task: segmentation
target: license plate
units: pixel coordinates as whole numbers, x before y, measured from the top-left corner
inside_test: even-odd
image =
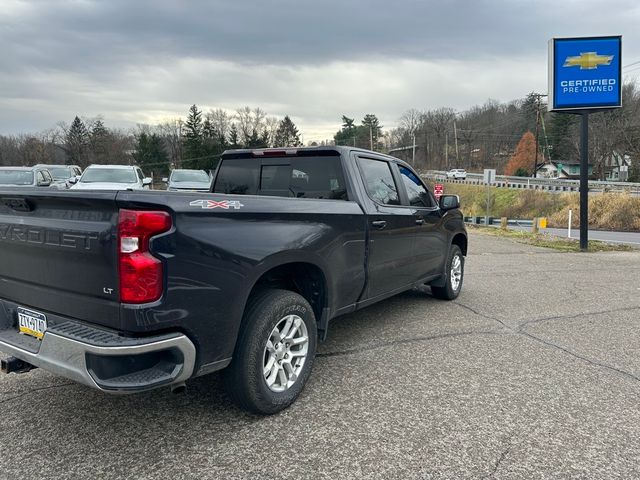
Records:
[[[45,315],[41,313],[21,307],[17,308],[19,331],[21,333],[35,337],[39,339],[42,339],[47,328],[47,320]]]

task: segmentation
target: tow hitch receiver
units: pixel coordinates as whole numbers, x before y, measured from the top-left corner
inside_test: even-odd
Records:
[[[5,359],[0,359],[0,368],[1,372],[6,374],[13,373],[26,373],[38,367],[12,356]]]

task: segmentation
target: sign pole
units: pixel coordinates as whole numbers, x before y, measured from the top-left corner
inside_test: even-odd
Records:
[[[580,241],[580,247],[581,251],[588,251],[588,177],[589,173],[588,150],[588,139],[589,131],[588,127],[589,111],[581,112],[581,127],[580,150]]]
[[[579,114],[581,118],[580,141],[580,250],[584,252],[588,251],[588,221],[589,135],[588,117],[592,113],[622,107],[622,36],[603,36],[601,37],[555,38],[549,40],[549,87],[550,111],[561,113]]]

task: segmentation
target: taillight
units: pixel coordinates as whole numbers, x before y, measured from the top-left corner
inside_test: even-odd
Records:
[[[171,228],[171,217],[167,212],[159,211],[141,211],[121,209],[119,213],[118,236],[119,262],[120,297],[121,302],[138,304],[156,301],[161,297],[163,289],[163,268],[160,260],[151,255],[149,248],[149,241],[151,237],[167,231]]]

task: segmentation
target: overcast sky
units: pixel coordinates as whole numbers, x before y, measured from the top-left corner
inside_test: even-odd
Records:
[[[32,132],[54,126],[60,120],[70,122],[76,114],[88,117],[102,115],[108,127],[130,127],[138,123],[153,123],[169,117],[184,116],[193,102],[205,110],[219,107],[232,111],[243,105],[258,106],[274,116],[289,114],[304,134],[305,141],[329,138],[339,129],[342,113],[360,120],[365,113],[376,113],[386,127],[394,126],[403,111],[412,107],[421,109],[448,106],[462,111],[489,98],[505,101],[519,98],[532,91],[547,92],[547,40],[554,36],[623,35],[623,66],[640,60],[640,4],[638,0],[519,1],[478,0],[429,2],[417,0],[249,0],[206,1],[114,0],[94,1],[2,0],[0,15],[0,133]],[[640,69],[628,68],[629,76],[639,77]]]

